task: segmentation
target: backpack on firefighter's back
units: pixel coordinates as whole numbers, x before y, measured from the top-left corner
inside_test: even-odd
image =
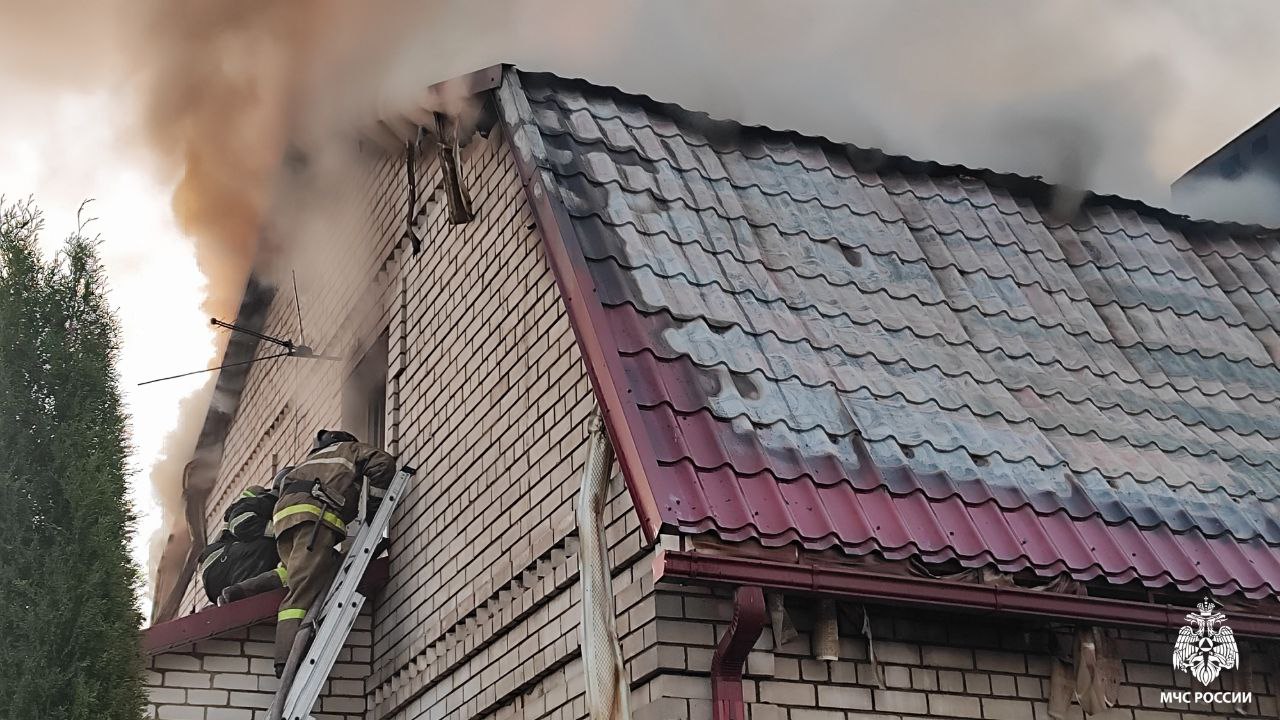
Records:
[[[198,558],[198,566],[206,594],[211,601],[216,603],[223,589],[273,569],[279,562],[271,524],[272,513],[278,496],[268,488],[254,486],[245,490],[224,514],[224,527],[218,537],[205,548]]]

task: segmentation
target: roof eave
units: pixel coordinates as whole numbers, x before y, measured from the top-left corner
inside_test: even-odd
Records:
[[[144,655],[151,656],[163,653],[201,641],[216,638],[231,632],[275,619],[284,594],[283,589],[257,595],[224,605],[210,607],[200,612],[152,626],[143,631],[142,648]],[[384,557],[376,560],[370,565],[359,587],[362,593],[370,594],[386,584],[389,575],[388,560]]]
[[[782,592],[817,595],[858,601],[945,610],[1075,621],[1110,626],[1165,629],[1175,629],[1185,624],[1187,608],[1082,595],[1068,595],[1024,588],[966,584],[952,581],[884,574],[821,563],[784,563],[761,559],[664,549],[658,551],[653,564],[653,581],[735,586],[754,586]],[[1231,626],[1237,635],[1267,638],[1280,637],[1280,617],[1232,612]]]

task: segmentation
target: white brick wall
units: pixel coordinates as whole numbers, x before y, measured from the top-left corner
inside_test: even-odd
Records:
[[[465,153],[464,176],[478,215],[464,226],[449,225],[440,206],[425,216],[426,240],[419,256],[402,255],[398,263],[405,298],[391,325],[392,371],[400,409],[396,431],[402,459],[429,472],[406,500],[392,535],[406,539],[393,550],[392,583],[379,599],[375,616],[374,718],[483,717],[520,706],[523,717],[578,716],[584,709],[576,691],[579,600],[574,508],[587,446],[587,421],[595,406],[590,386],[536,226],[504,139],[499,132],[473,145]],[[638,521],[615,467],[606,534],[619,575],[619,607],[640,605],[652,588]],[[644,646],[638,620],[627,643],[634,655]]]
[[[1047,720],[1050,627],[1043,621],[1005,619],[872,606],[871,613],[875,651],[886,686],[879,688],[858,623],[860,612],[849,605],[854,623],[841,619],[840,661],[827,663],[813,658],[807,633],[811,620],[803,597],[787,601],[801,632],[798,638],[775,650],[768,625],[750,656],[743,689],[752,720],[901,720],[931,718],[978,718],[984,720]],[[726,592],[662,584],[656,592],[657,642],[653,649],[660,661],[652,681],[635,693],[653,709],[635,720],[706,720],[710,715],[710,658],[715,642],[704,632],[690,633],[694,622],[712,630],[715,640],[722,634],[732,613],[732,603]],[[1191,688],[1188,675],[1173,673],[1170,663],[1174,633],[1124,630],[1116,643],[1124,665],[1117,707],[1092,717],[1102,720],[1206,720],[1210,718],[1276,717],[1275,678],[1265,673],[1263,650],[1242,639],[1241,653],[1258,653],[1253,681],[1254,703],[1243,716],[1226,705],[1161,705],[1159,691]],[[1082,719],[1080,707],[1073,705],[1067,718]],[[1222,678],[1210,690],[1224,690]]]
[[[401,157],[388,157],[372,165],[364,180],[371,210],[366,228],[324,248],[314,265],[333,268],[334,278],[300,272],[308,343],[327,353],[342,355],[359,349],[364,338],[389,329],[388,443],[401,460],[423,469],[393,528],[391,581],[375,599],[375,622],[364,657],[373,668],[340,667],[334,685],[349,699],[368,695],[372,717],[481,717],[520,708],[546,708],[546,716],[581,717],[574,505],[586,448],[587,422],[595,404],[580,356],[513,162],[499,131],[465,149],[463,171],[478,217],[462,227],[447,224],[442,206],[426,206],[423,251],[414,257],[402,237],[406,196]],[[218,479],[206,510],[211,526],[243,486],[267,478],[273,453],[282,464],[294,460],[314,427],[338,422],[344,364],[288,360],[253,365],[227,440]],[[615,468],[607,532],[619,578],[619,608],[637,608],[622,626],[628,654],[639,656],[652,639],[652,585],[637,519]],[[285,338],[297,334],[292,292],[281,292],[268,311],[265,332]],[[435,163],[423,164],[419,186],[429,191],[439,179]],[[182,610],[204,606],[197,582],[188,587]],[[175,690],[175,677],[162,679],[164,690]],[[346,704],[328,709],[350,713]]]
[[[269,622],[200,642],[149,658],[146,682],[149,699],[146,718],[158,720],[262,720],[278,686],[273,670],[272,644],[274,625]],[[370,618],[367,614],[358,619],[357,628],[340,654],[333,678],[362,678],[358,680],[331,679],[317,708],[316,720],[357,720],[364,717],[365,699],[363,678],[369,673],[369,634]]]

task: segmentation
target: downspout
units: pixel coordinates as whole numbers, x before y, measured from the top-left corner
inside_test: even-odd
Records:
[[[603,517],[606,504],[609,475],[613,460],[613,452],[601,417],[597,414],[592,421],[587,459],[584,468],[577,509],[580,548],[579,573],[582,586],[582,648],[588,715],[591,720],[630,720],[629,701],[629,686],[617,631],[614,598]]]
[[[713,656],[711,666],[712,700],[712,720],[746,720],[747,716],[743,693],[742,677],[747,657],[762,632],[767,615],[763,590],[757,586],[740,586],[735,592],[733,617]]]

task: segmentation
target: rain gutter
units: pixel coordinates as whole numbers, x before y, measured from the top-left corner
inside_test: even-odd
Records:
[[[654,560],[654,581],[740,586],[750,585],[778,591],[932,609],[1079,621],[1093,624],[1142,628],[1175,629],[1186,623],[1187,607],[1086,596],[1066,595],[1015,587],[995,587],[916,577],[881,574],[834,565],[794,564],[759,559],[660,549]],[[1232,612],[1228,618],[1235,635],[1265,638],[1280,638],[1280,617]]]

